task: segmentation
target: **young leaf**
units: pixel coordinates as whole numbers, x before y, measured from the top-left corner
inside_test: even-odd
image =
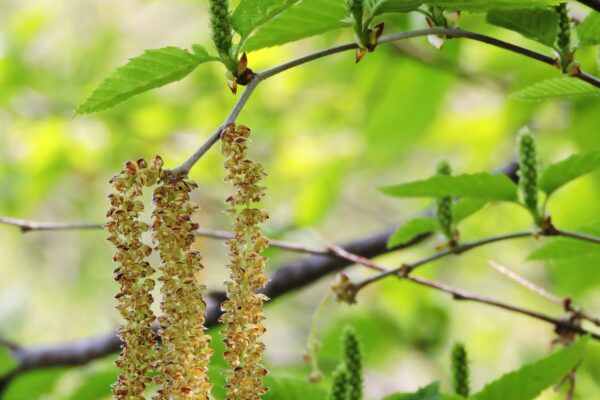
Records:
[[[0,347],[0,377],[6,374],[18,366],[18,364],[7,347]]]
[[[386,13],[403,13],[413,11],[419,8],[424,2],[420,0],[366,0],[366,6],[368,15],[372,17]]]
[[[386,194],[397,197],[431,197],[435,198],[443,196],[459,196],[467,198],[475,198],[491,200],[517,201],[517,187],[506,175],[483,173],[477,174],[467,174],[451,176],[434,176],[428,179],[386,187],[380,189]]]
[[[130,59],[128,63],[120,67],[101,83],[93,92],[76,110],[76,114],[85,114],[107,109],[136,95],[181,79],[186,76],[202,63],[213,60],[201,46],[195,45],[194,53],[175,47],[168,47],[157,49],[147,50],[140,56]]]
[[[579,39],[579,47],[594,45],[600,44],[600,13],[596,12],[592,12],[577,26],[577,31]]]
[[[496,10],[521,9],[533,7],[542,7],[557,4],[565,0],[430,0],[425,3],[437,6],[443,7],[450,10],[460,10],[472,12],[486,12],[492,10]]]
[[[551,9],[531,8],[530,9],[508,10],[490,10],[487,14],[486,18],[488,23],[502,27],[519,33],[526,37],[537,41],[548,46],[552,46],[557,36],[559,24],[559,15]]]
[[[566,159],[553,164],[544,169],[541,174],[539,180],[539,186],[542,191],[549,195],[562,186],[579,177],[600,168],[600,148],[588,151],[579,153],[572,155]]]
[[[600,255],[600,245],[591,242],[587,242],[570,238],[559,237],[552,238],[529,255],[527,260],[548,261],[565,260],[596,255]],[[597,221],[579,228],[575,231],[594,236],[600,236],[600,221]]]
[[[528,364],[517,370],[503,376],[499,379],[486,385],[483,390],[472,397],[473,400],[533,400],[545,389],[557,383],[565,376],[571,372],[573,368],[578,365],[583,357],[587,343],[589,338],[586,336],[581,338],[574,343],[534,363]]]
[[[453,204],[452,210],[453,220],[456,224],[470,216],[480,210],[488,204],[488,201],[484,199],[466,198],[461,198]]]
[[[443,396],[439,393],[439,382],[435,382],[423,387],[416,392],[411,394],[408,393],[394,394],[386,397],[382,400],[441,400],[446,399],[449,397]]]
[[[523,101],[540,101],[553,98],[571,98],[585,96],[600,96],[600,90],[588,83],[572,77],[558,77],[536,83],[511,94],[510,98]]]
[[[388,240],[387,245],[388,248],[393,248],[397,246],[408,242],[414,238],[422,234],[430,233],[440,229],[439,225],[436,219],[432,218],[416,218],[408,221],[401,225]]]
[[[318,399],[327,399],[327,391],[305,380],[295,379],[274,378],[270,377],[265,381],[270,390],[263,396],[264,400],[295,400]]]
[[[348,15],[342,0],[302,0],[277,15],[257,28],[252,36],[243,45],[243,51],[250,51],[272,46],[276,46],[336,29],[348,26],[349,22],[343,20]]]
[[[231,23],[233,27],[240,35],[242,40],[247,37],[256,28],[274,17],[301,0],[242,0],[239,5],[235,10],[231,18]]]

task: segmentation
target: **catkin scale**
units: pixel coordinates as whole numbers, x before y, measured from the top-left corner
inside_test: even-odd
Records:
[[[268,283],[264,273],[266,258],[260,254],[268,245],[268,241],[258,226],[269,218],[266,212],[254,206],[265,195],[265,187],[259,185],[260,180],[266,175],[262,166],[249,158],[247,152],[250,130],[245,126],[230,124],[223,129],[221,136],[223,153],[225,157],[226,181],[232,182],[237,191],[226,200],[229,207],[226,212],[232,217],[234,238],[228,241],[230,278],[226,285],[228,298],[222,305],[223,314],[219,320],[226,325],[223,331],[226,350],[224,357],[232,369],[226,372],[227,380],[227,400],[259,400],[267,390],[262,381],[267,371],[260,363],[264,349],[264,344],[258,340],[264,332],[262,305],[269,298],[257,292]]]

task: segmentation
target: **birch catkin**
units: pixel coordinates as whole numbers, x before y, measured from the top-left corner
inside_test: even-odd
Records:
[[[162,283],[161,292],[162,296],[161,307],[163,314],[159,319],[162,345],[159,349],[158,380],[162,387],[154,398],[167,400],[189,399],[208,400],[211,388],[207,376],[208,364],[212,351],[208,346],[211,338],[205,332],[205,324],[206,305],[202,297],[205,287],[197,282],[196,275],[202,267],[200,253],[191,249],[195,239],[194,231],[199,227],[191,218],[197,207],[190,199],[190,192],[198,186],[192,181],[184,178],[165,175],[153,195],[154,207],[153,238],[161,260],[161,275],[159,279]]]
[[[245,126],[230,124],[224,128],[221,135],[222,143],[222,151],[225,157],[226,181],[231,181],[238,191],[226,200],[229,206],[227,210],[233,220],[234,239],[228,241],[230,261],[230,279],[227,283],[228,300],[222,304],[223,315],[220,320],[226,325],[223,332],[226,349],[224,357],[233,370],[227,371],[227,400],[258,400],[267,390],[262,381],[267,372],[260,363],[264,349],[264,344],[258,340],[265,331],[262,305],[269,298],[256,292],[268,283],[264,273],[266,258],[260,254],[269,245],[258,224],[268,220],[268,214],[254,205],[265,195],[265,188],[257,183],[266,175],[262,166],[249,158],[247,152],[250,130]]]
[[[109,195],[110,207],[107,213],[108,221],[105,228],[109,233],[108,239],[117,249],[113,259],[118,265],[114,272],[115,279],[121,286],[116,296],[118,303],[117,308],[125,321],[118,330],[118,334],[123,343],[121,355],[115,363],[122,371],[113,387],[113,392],[116,399],[145,399],[144,393],[147,386],[153,379],[148,376],[154,365],[156,339],[151,327],[155,317],[151,309],[153,301],[151,293],[156,283],[150,278],[155,271],[146,259],[152,252],[152,248],[142,242],[141,237],[150,227],[138,218],[145,207],[140,199],[143,187],[152,185],[157,181],[162,165],[162,161],[158,155],[150,167],[145,160],[131,161],[127,162],[124,169],[109,180],[115,191]]]

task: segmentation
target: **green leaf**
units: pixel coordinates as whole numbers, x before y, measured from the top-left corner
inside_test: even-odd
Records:
[[[553,164],[544,169],[540,176],[538,183],[541,190],[549,195],[562,186],[573,180],[600,168],[600,148],[588,151],[579,153],[572,155],[566,159]]]
[[[253,35],[249,37],[241,49],[251,51],[267,47],[276,46],[326,32],[330,30],[341,28],[349,25],[349,21],[343,21],[347,15],[347,11],[342,0],[301,0],[256,29]]]
[[[488,201],[484,199],[468,198],[461,198],[453,204],[452,209],[453,221],[457,223],[465,219],[480,210],[488,204]]]
[[[417,392],[412,394],[408,393],[401,393],[393,394],[384,398],[383,400],[458,400],[462,399],[461,397],[456,395],[450,394],[443,394],[439,393],[439,383],[435,382],[418,390]]]
[[[117,379],[119,372],[119,370],[115,367],[92,372],[78,379],[80,381],[82,381],[75,391],[68,398],[68,400],[83,400],[104,399],[112,395],[112,390],[111,386]]]
[[[57,382],[67,370],[66,368],[47,368],[29,371],[19,376],[11,382],[3,393],[2,400],[42,399],[45,398],[54,391]]]
[[[264,400],[296,400],[319,399],[326,399],[328,395],[327,391],[320,387],[305,380],[286,378],[280,378],[268,377],[265,382],[269,389],[269,391],[263,396]]]
[[[13,358],[12,354],[8,348],[4,347],[0,347],[0,377],[6,374],[18,366],[17,361]]]
[[[85,114],[107,109],[136,95],[181,79],[188,75],[200,64],[214,59],[201,50],[201,46],[195,45],[194,53],[175,47],[168,47],[157,49],[147,50],[140,56],[130,59],[128,63],[120,67],[101,83],[87,99],[76,109],[76,114]]]
[[[558,4],[563,0],[430,0],[425,3],[446,8],[452,10],[460,10],[472,12],[486,12],[490,10],[496,10],[521,9],[533,7],[543,7],[545,6]]]
[[[299,1],[300,0],[242,0],[239,5],[235,10],[231,18],[231,23],[233,27],[240,35],[243,41],[254,29],[263,24]]]
[[[435,231],[439,229],[439,225],[436,219],[430,218],[416,218],[408,221],[401,225],[392,236],[388,239],[387,246],[389,249],[408,242],[419,235]]]
[[[592,12],[577,26],[577,32],[579,39],[579,47],[594,45],[600,44],[600,13],[596,12]]]
[[[403,13],[413,11],[419,8],[424,2],[420,0],[366,0],[366,6],[368,15],[372,17],[386,13]]]
[[[550,9],[530,8],[531,9],[507,10],[492,10],[488,12],[486,18],[488,23],[508,29],[519,33],[528,38],[535,40],[548,46],[552,46],[557,36],[559,23],[559,15],[554,11]]]
[[[398,197],[428,197],[459,196],[467,198],[475,198],[491,200],[517,201],[517,186],[507,176],[499,174],[479,173],[477,174],[467,174],[451,176],[434,176],[425,180],[401,184],[382,188],[382,191],[387,194]]]
[[[548,242],[542,245],[528,256],[527,260],[547,261],[551,261],[571,259],[590,256],[591,255],[600,255],[600,245],[595,243],[583,241],[575,239],[562,237],[548,239]],[[575,231],[586,234],[600,237],[600,221],[596,221],[579,228]]]
[[[585,96],[600,96],[600,90],[588,83],[572,77],[558,77],[536,83],[511,94],[510,98],[523,101],[540,101],[555,98],[571,98]]]
[[[565,376],[571,372],[573,368],[578,365],[583,357],[589,337],[587,336],[581,338],[574,343],[534,363],[528,364],[517,370],[503,376],[499,379],[486,385],[483,390],[472,397],[473,400],[533,400],[545,389],[557,383]]]

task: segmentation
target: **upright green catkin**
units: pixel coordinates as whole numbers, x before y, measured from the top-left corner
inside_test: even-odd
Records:
[[[209,8],[211,32],[212,39],[217,50],[221,56],[227,59],[231,57],[230,53],[232,45],[232,30],[230,22],[229,5],[229,0],[209,0]]]
[[[538,160],[535,140],[531,133],[525,129],[518,135],[519,161],[519,185],[521,192],[523,202],[527,208],[532,214],[536,220],[536,224],[540,222],[540,218],[538,208],[538,188],[537,184],[538,174]]]
[[[344,361],[348,375],[348,400],[363,400],[363,380],[362,355],[359,341],[353,328],[349,326],[344,329],[343,336]]]
[[[569,11],[567,8],[567,3],[561,3],[555,7],[556,13],[557,11],[559,17],[558,28],[558,34],[556,38],[556,44],[561,53],[561,57],[569,57],[569,53],[571,52],[571,20],[569,17]],[[561,59],[561,63],[566,60]]]
[[[467,398],[470,392],[469,381],[469,372],[468,359],[466,349],[463,343],[455,343],[451,351],[451,361],[452,383],[454,391],[457,395]]]
[[[452,211],[452,198],[448,195],[443,197],[437,198],[436,207],[436,215],[442,231],[449,240],[453,240],[454,234]],[[437,166],[437,176],[450,176],[452,171],[448,161],[441,161]]]
[[[340,364],[336,369],[333,374],[333,378],[331,390],[329,396],[329,400],[348,400],[348,373],[344,365]]]

